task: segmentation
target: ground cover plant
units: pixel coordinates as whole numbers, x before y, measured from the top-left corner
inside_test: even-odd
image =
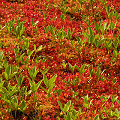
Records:
[[[115,120],[120,119],[120,4],[119,0],[43,0],[1,0],[0,3],[0,119],[7,120]]]

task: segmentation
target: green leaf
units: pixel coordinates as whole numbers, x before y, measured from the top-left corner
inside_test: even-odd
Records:
[[[50,31],[52,36],[55,37],[55,34],[54,36],[55,32],[54,30],[55,30],[54,26],[50,25]]]
[[[62,11],[60,16],[61,20],[63,20],[63,16]]]
[[[44,27],[45,32],[48,33],[49,29],[49,27],[48,25],[45,29]]]
[[[2,60],[4,56],[4,53],[1,49],[0,54],[0,62]]]
[[[6,69],[5,70],[5,71],[8,75],[11,74],[11,66],[9,64]]]
[[[107,26],[107,22],[103,23],[103,30],[105,31]]]
[[[115,24],[111,21],[110,25],[110,29],[113,30],[114,30],[115,26],[117,25]]]
[[[89,107],[89,105],[85,103],[84,102],[83,106],[88,109]]]
[[[27,106],[25,104],[25,100],[23,99],[21,103],[19,105],[21,111],[24,112],[26,110]]]
[[[27,51],[28,56],[31,56],[34,52],[34,50],[30,51],[28,48]]]
[[[82,46],[84,42],[84,41],[80,39],[81,38],[77,36],[76,39],[77,39],[80,46]]]
[[[56,90],[56,91],[58,95],[58,97],[61,93],[62,92],[60,88],[59,90]]]
[[[80,74],[84,73],[86,71],[85,68],[86,64],[83,64],[80,69],[76,64],[76,67]]]
[[[18,106],[18,100],[16,95],[12,98],[14,99],[10,102],[12,102],[12,106],[17,110]]]
[[[68,111],[66,118],[65,116],[65,120],[72,120],[72,119],[69,112]]]
[[[98,42],[97,47],[98,48],[104,41],[104,37],[101,37]]]
[[[48,82],[48,85],[49,87],[55,82],[57,75],[58,74],[54,75]]]
[[[92,34],[90,37],[89,35],[90,43],[93,44],[95,40],[95,36]]]
[[[70,28],[68,28],[68,31],[67,36],[69,40],[70,40],[72,36]]]
[[[8,74],[5,72],[3,72],[3,76],[4,76],[7,81],[8,79]]]
[[[107,22],[104,22],[102,27],[102,25],[101,24],[100,29],[102,33],[103,35],[105,30],[106,30],[107,26]]]
[[[120,118],[120,110],[119,112],[117,108],[116,107],[115,112],[116,114],[113,113],[115,116]]]
[[[24,26],[24,28],[20,30],[20,36],[22,36],[23,32],[24,34],[25,28]]]
[[[93,35],[93,31],[91,27],[88,27],[89,33],[91,37]]]
[[[118,96],[114,98],[112,94],[111,97],[112,103],[113,103],[117,100]]]
[[[95,27],[98,33],[100,31],[99,26],[94,20],[95,26]]]
[[[5,25],[8,33],[10,34],[11,30],[10,32],[10,26],[9,28],[6,22]]]
[[[90,68],[88,65],[88,67],[90,75],[92,75],[94,73],[93,64]]]
[[[63,112],[66,113],[69,109],[71,104],[71,100],[70,100],[64,105]]]
[[[47,88],[49,88],[47,76],[46,78],[45,74],[43,74],[43,78],[44,84],[45,84]]]
[[[9,94],[11,97],[17,92],[16,87],[16,85],[14,89],[13,87],[13,90],[9,92]]]
[[[114,57],[118,58],[117,57],[118,55],[117,50],[115,50],[113,51]]]
[[[93,120],[101,120],[99,118],[99,114],[97,114],[94,118]]]
[[[39,22],[40,21],[35,21],[37,22],[34,22],[33,26],[36,26]]]
[[[30,59],[30,55],[28,55],[28,56],[24,62],[26,65]]]
[[[113,115],[113,111],[111,109],[110,113],[109,113],[112,118]]]
[[[47,94],[48,93],[49,95],[52,90],[54,86],[54,84],[51,84],[51,86],[49,86]]]
[[[57,100],[57,101],[59,105],[61,110],[63,111],[62,103]]]
[[[47,94],[48,92],[44,87],[40,86]]]
[[[73,66],[69,63],[68,63],[71,71],[72,71],[73,74],[74,72],[74,71],[76,64]]]
[[[16,76],[14,75],[18,73],[16,72],[13,73],[9,75],[9,79],[10,79],[14,76]]]
[[[106,10],[107,14],[109,14],[111,8],[109,8],[109,5],[107,5]]]
[[[111,40],[107,43],[108,42],[104,42],[105,46],[108,50],[110,49],[112,45],[112,41]]]
[[[98,78],[99,78],[101,74],[101,70],[99,66],[97,66],[97,69],[96,74]]]
[[[114,12],[113,10],[109,15],[109,18],[112,19]]]
[[[29,80],[29,81],[31,87],[33,83],[30,78],[28,78]]]
[[[120,16],[120,12],[117,16],[117,20],[119,20]]]
[[[33,75],[32,71],[28,68],[28,71],[31,78],[33,79]]]
[[[25,45],[28,50],[29,47],[29,39],[27,37],[26,40]]]
[[[117,99],[116,98],[116,102],[120,105],[120,101]]]
[[[31,18],[31,23],[33,27],[34,22],[33,18]]]
[[[20,57],[18,61],[18,62],[22,60],[22,59],[25,54],[24,52]]]
[[[18,85],[21,86],[24,79],[22,76],[22,74],[20,74],[18,78],[16,77]]]
[[[36,89],[38,89],[43,80],[39,81],[36,85]]]
[[[11,106],[11,104],[10,100],[8,100],[2,97],[1,99]]]
[[[48,66],[43,72],[40,68],[40,72],[43,74],[46,74],[48,72],[49,68]]]
[[[38,47],[36,51],[36,53],[42,50],[42,45]]]
[[[34,51],[36,51],[36,45],[34,43]]]
[[[1,90],[5,81],[2,81],[2,78],[0,78],[0,90]]]

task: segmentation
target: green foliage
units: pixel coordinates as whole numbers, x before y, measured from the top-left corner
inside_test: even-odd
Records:
[[[93,98],[91,101],[90,98],[90,96],[89,98],[87,94],[86,96],[82,97],[84,100],[84,102],[83,106],[88,109],[89,109],[91,104],[92,104]],[[89,99],[90,101],[89,103]]]
[[[110,49],[113,43],[110,39],[108,43],[106,41],[104,42],[105,46],[107,49],[108,51]]]
[[[100,120],[98,113],[94,118],[93,120]]]
[[[58,97],[61,93],[62,92],[60,88],[59,90],[56,90],[56,91],[58,95]]]
[[[18,78],[16,77],[17,82],[19,87],[21,86],[24,79],[24,76],[23,78],[21,73]]]
[[[97,66],[97,70],[95,74],[96,74],[98,78],[100,77],[101,73],[101,71],[100,66]]]
[[[93,64],[90,68],[88,65],[89,72],[91,76],[94,72],[95,72],[93,68]]]
[[[76,63],[73,67],[69,62],[70,71],[71,70],[73,74],[74,72],[74,70],[76,66]]]
[[[77,112],[73,107],[73,102],[71,105],[71,100],[69,100],[65,105],[64,103],[64,107],[63,107],[61,102],[57,100],[58,103],[60,107],[61,111],[60,115],[61,114],[65,113],[64,114],[64,119],[67,120],[76,120],[81,113],[81,109],[80,108]]]
[[[83,66],[82,64],[80,68],[76,65],[77,70],[79,71],[80,75],[86,71],[85,66],[86,68],[86,64],[83,64]]]
[[[4,64],[5,70],[5,72],[3,72],[3,75],[7,81],[8,80],[10,79],[14,76],[15,76],[16,73],[17,75],[17,71],[13,71],[13,66],[6,64]]]
[[[36,26],[39,22],[39,21],[34,22],[33,18],[31,18],[31,22],[32,26]]]
[[[38,68],[36,71],[36,66],[34,66],[34,69],[33,67],[31,71],[28,67],[29,74],[33,81],[34,79],[35,81],[35,78],[38,72]]]
[[[48,80],[45,74],[43,74],[43,79],[44,83],[46,86],[48,90],[47,89],[47,94],[50,95],[50,93],[55,85],[54,83],[56,79],[57,75],[57,74],[52,77],[52,78]],[[46,93],[46,90],[45,91]]]
[[[9,21],[5,22],[5,26],[7,30],[8,33],[10,34],[11,33],[15,23],[15,19],[13,17],[12,21]]]
[[[20,18],[18,18],[18,22],[16,26],[15,24],[15,20],[13,17],[12,21],[7,21],[7,24],[5,21],[5,24],[7,31],[9,34],[12,33],[16,36],[17,39],[21,39],[20,38],[23,34],[25,30],[25,26],[24,28],[23,25],[25,22],[26,21],[20,22]]]
[[[105,96],[101,96],[100,98],[103,103],[107,101],[110,97],[111,96],[106,96],[108,95]]]
[[[59,105],[61,110],[65,113],[69,110],[71,103],[71,101],[69,101],[63,106],[65,107],[63,107],[61,102],[59,101],[57,101]]]
[[[29,78],[30,88],[31,89],[34,96],[36,96],[37,89],[39,88],[42,81],[43,80],[39,81],[36,85],[34,81],[30,81],[32,80]]]

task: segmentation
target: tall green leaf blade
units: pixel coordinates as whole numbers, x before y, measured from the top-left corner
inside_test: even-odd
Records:
[[[31,23],[33,27],[34,22],[33,18],[31,18]]]
[[[40,21],[35,21],[37,22],[34,22],[33,26],[36,26],[39,22]]]
[[[38,47],[36,51],[36,53],[42,50],[42,45]]]
[[[100,120],[99,117],[98,113],[94,118],[93,120]]]
[[[22,36],[23,32],[24,34],[25,28],[25,27],[21,29],[20,32],[20,36]]]
[[[100,31],[99,28],[98,24],[94,21],[95,25],[95,27],[98,33]]]
[[[113,10],[109,15],[109,18],[112,19],[114,12]]]
[[[100,67],[98,66],[97,65],[97,70],[96,74],[98,78],[100,77],[101,71]]]
[[[48,82],[48,85],[49,87],[55,82],[57,75],[58,74],[54,75]]]
[[[7,81],[8,79],[9,78],[7,73],[5,72],[3,72],[3,76],[4,76]]]
[[[120,102],[117,98],[116,100],[119,105],[120,105]]]
[[[86,71],[85,68],[86,64],[83,64],[80,69],[81,73],[81,74],[85,72]]]
[[[43,78],[44,84],[45,84],[48,89],[49,87],[48,80],[45,74],[43,74]]]
[[[64,111],[66,113],[69,109],[71,104],[71,100],[69,100],[65,105],[63,109],[63,113]]]
[[[70,70],[71,70],[73,74],[74,72],[74,71],[76,64],[73,66],[69,63]]]
[[[39,81],[36,85],[36,89],[38,89],[43,80]]]
[[[57,101],[59,105],[61,110],[63,111],[62,103],[61,102],[57,100]]]
[[[65,120],[72,120],[72,119],[69,112],[68,111],[66,118],[65,116]]]
[[[4,53],[1,49],[0,54],[0,62],[2,60],[4,56]]]

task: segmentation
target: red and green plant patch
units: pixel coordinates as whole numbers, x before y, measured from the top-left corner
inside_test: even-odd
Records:
[[[120,21],[120,13],[119,8],[120,2],[116,0],[115,1],[105,0],[62,0],[19,0],[4,0],[0,2],[0,75],[0,119],[31,120],[35,119],[38,120],[64,120],[98,120],[107,119],[111,120],[116,119],[120,119],[120,29],[119,25]]]

